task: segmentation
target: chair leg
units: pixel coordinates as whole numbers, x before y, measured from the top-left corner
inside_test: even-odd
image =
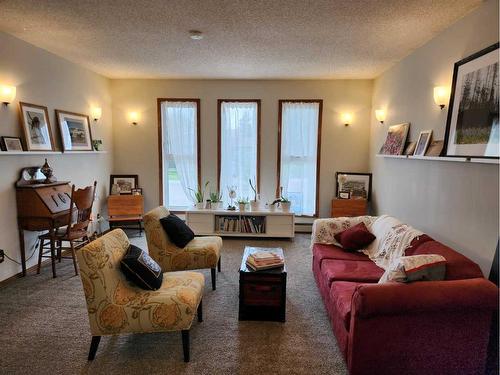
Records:
[[[221,272],[221,257],[220,255],[217,266],[218,270],[218,272]]]
[[[200,300],[200,302],[198,306],[197,313],[198,318],[198,322],[203,322],[203,313],[202,302],[204,301]]]
[[[78,275],[78,269],[77,267],[76,256],[73,241],[68,241],[70,242],[70,246],[73,260],[74,265],[75,275]]]
[[[90,361],[94,359],[100,342],[101,336],[92,336],[92,338],[89,352],[88,356],[88,360]]]
[[[211,276],[212,286],[212,290],[216,290],[216,268],[211,268]]]
[[[51,234],[50,245],[51,263],[53,278],[57,278],[55,264],[56,253],[55,244],[55,240],[52,236],[52,232]]]
[[[183,352],[184,358],[184,362],[189,362],[190,360],[190,353],[189,334],[189,330],[183,330],[181,331],[182,337]]]
[[[40,244],[39,253],[37,269],[37,274],[40,274],[42,258],[43,254],[44,246],[44,239],[40,239]]]
[[[57,250],[58,262],[61,263],[62,259],[62,240],[58,240],[57,243]]]

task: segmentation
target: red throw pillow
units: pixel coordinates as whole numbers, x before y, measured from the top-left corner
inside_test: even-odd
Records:
[[[376,238],[367,228],[365,224],[362,222],[358,224],[347,229],[346,230],[336,234],[334,237],[342,247],[346,250],[358,250],[363,248],[370,244]]]

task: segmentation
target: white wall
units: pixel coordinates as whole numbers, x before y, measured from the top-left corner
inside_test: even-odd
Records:
[[[86,186],[98,180],[98,196],[100,200],[96,205],[98,211],[106,199],[112,165],[111,103],[109,80],[4,33],[0,33],[0,83],[17,86],[17,96],[15,102],[7,107],[0,105],[0,135],[23,137],[18,118],[18,102],[22,101],[47,106],[56,146],[60,151],[59,133],[54,112],[56,108],[75,112],[89,114],[90,105],[100,105],[103,110],[103,118],[96,124],[91,124],[94,139],[103,139],[104,147],[111,152],[107,154],[89,154],[25,155],[17,156],[0,154],[0,247],[10,257],[20,261],[19,243],[17,231],[17,214],[14,184],[18,179],[21,168],[36,165],[42,165],[46,156],[58,180],[69,180],[79,186]],[[7,259],[0,267],[0,281],[10,277],[21,271],[21,267]],[[26,235],[27,256],[31,255],[37,233],[31,232]],[[37,262],[37,253],[28,263],[28,268]]]
[[[144,189],[146,211],[159,204],[158,130],[157,111],[157,98],[201,98],[201,143],[202,181],[211,181],[215,187],[217,166],[217,98],[254,99],[261,99],[261,194],[263,199],[269,200],[275,197],[277,157],[278,99],[323,99],[323,109],[320,190],[320,216],[330,216],[330,201],[335,193],[334,175],[337,170],[366,172],[368,168],[369,127],[371,104],[372,80],[277,81],[241,80],[112,80],[113,114],[113,127],[115,147],[114,162],[114,173],[139,174],[139,183]],[[142,116],[138,126],[132,126],[127,119],[127,113],[133,110],[139,111]],[[354,114],[353,124],[346,128],[340,119],[340,112],[349,111]]]
[[[375,158],[383,142],[389,125],[404,122],[411,122],[409,139],[415,141],[422,130],[433,129],[434,139],[443,139],[446,126],[447,108],[441,111],[433,100],[433,86],[451,86],[454,63],[498,41],[499,37],[498,21],[498,0],[485,1],[477,10],[460,20],[428,43],[415,51],[375,80],[373,95],[373,109],[386,108],[388,115],[384,126],[377,122],[372,114],[370,164],[374,177],[373,195],[378,214],[387,213],[397,217],[461,252],[478,263],[487,276],[490,270],[499,234],[499,184],[498,166],[466,163]]]

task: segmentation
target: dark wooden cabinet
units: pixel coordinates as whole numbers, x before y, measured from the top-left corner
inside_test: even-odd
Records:
[[[239,313],[239,320],[259,320],[278,321],[285,322],[286,318],[286,279],[287,277],[286,266],[275,269],[260,271],[253,271],[246,266],[246,257],[256,248],[246,247],[239,273],[240,274]],[[281,256],[284,256],[280,248]]]
[[[368,214],[368,205],[366,199],[343,199],[335,198],[332,200],[331,217],[348,217],[363,216]]]

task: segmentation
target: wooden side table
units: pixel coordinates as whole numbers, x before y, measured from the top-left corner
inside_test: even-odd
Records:
[[[285,322],[286,306],[286,279],[287,277],[286,266],[269,270],[255,271],[246,266],[246,258],[253,252],[264,249],[251,247],[246,247],[239,272],[240,276],[239,307],[239,320],[255,320],[276,321]],[[283,257],[283,252],[281,248],[276,248],[272,251]]]
[[[368,211],[367,199],[343,199],[335,198],[332,200],[331,213],[331,217],[347,217],[362,216],[367,215]]]

